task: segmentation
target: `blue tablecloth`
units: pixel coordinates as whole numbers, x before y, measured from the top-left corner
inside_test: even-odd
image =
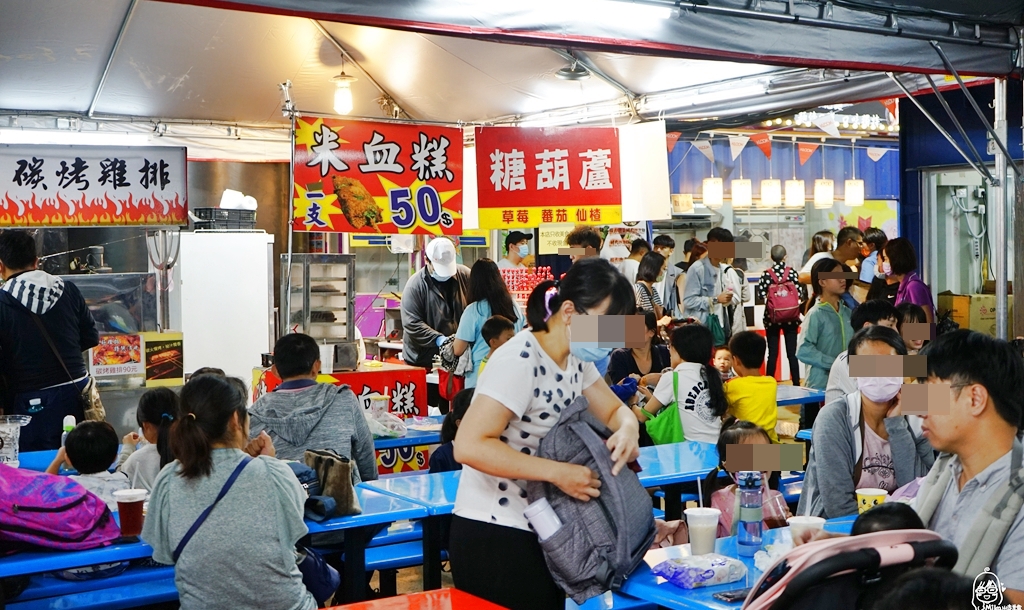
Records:
[[[659,582],[659,578],[653,574],[651,567],[667,559],[689,555],[689,544],[649,552],[645,560],[624,583],[620,593],[667,608],[682,610],[737,610],[741,603],[726,603],[712,597],[716,593],[752,587],[761,576],[761,571],[756,569],[752,557],[739,557],[747,567],[747,575],[744,580],[723,585],[686,590],[665,581]],[[832,520],[826,523],[826,530],[838,533],[849,533],[856,515]],[[736,537],[720,538],[716,541],[716,553],[737,558]],[[766,531],[765,544],[771,544],[782,536],[788,536],[789,527]]]

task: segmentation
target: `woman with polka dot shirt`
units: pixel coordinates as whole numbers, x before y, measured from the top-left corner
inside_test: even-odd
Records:
[[[578,261],[559,283],[545,281],[532,292],[526,308],[529,327],[495,351],[479,380],[471,408],[461,424],[454,455],[463,466],[455,507],[449,550],[455,587],[510,609],[553,610],[564,608],[565,596],[550,576],[538,539],[523,514],[527,505],[526,480],[546,481],[583,502],[600,495],[601,481],[588,467],[548,460],[536,456],[540,441],[556,423],[563,409],[581,394],[588,400],[590,412],[614,432],[606,444],[615,462],[614,474],[638,456],[638,420],[607,386],[592,363],[612,350],[571,343],[572,323],[582,316],[632,314],[635,297],[629,282],[607,260],[592,258]],[[576,341],[595,341],[580,336]]]

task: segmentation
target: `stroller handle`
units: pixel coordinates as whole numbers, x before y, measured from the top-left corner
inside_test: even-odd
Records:
[[[882,563],[882,554],[872,547],[838,554],[818,562],[806,568],[794,577],[772,606],[774,610],[783,610],[788,607],[809,589],[838,574],[851,571],[870,572],[878,570]],[[935,566],[950,569],[956,564],[958,553],[954,543],[944,540],[906,542],[913,550],[913,558],[909,563],[920,566],[928,558],[935,558]]]

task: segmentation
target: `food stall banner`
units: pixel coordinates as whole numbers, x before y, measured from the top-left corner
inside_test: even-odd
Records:
[[[0,227],[77,226],[128,226],[151,225],[162,226],[187,225],[186,149],[177,147],[127,147],[0,144]]]
[[[101,334],[98,345],[90,350],[91,376],[98,377],[128,375],[142,375],[146,369],[143,359],[143,342],[140,334]]]
[[[463,157],[463,135],[460,129],[430,125],[398,124],[310,117],[296,118],[293,172],[293,227],[295,231],[389,234],[459,235],[462,231]]]
[[[597,225],[621,223],[622,190],[620,176],[619,129],[607,127],[524,128],[512,127],[477,127],[475,133],[479,227],[485,229],[534,228],[544,223],[571,223]]]

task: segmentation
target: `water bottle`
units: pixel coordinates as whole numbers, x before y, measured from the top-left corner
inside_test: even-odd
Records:
[[[62,427],[63,431],[61,441],[61,447],[65,446],[65,442],[69,432],[73,430],[77,426],[76,418],[72,415],[68,415],[63,418]]]
[[[738,484],[740,496],[740,508],[737,516],[738,522],[737,551],[740,556],[752,556],[761,548],[762,540],[762,524],[763,518],[761,473],[754,471],[744,471],[738,473]]]

